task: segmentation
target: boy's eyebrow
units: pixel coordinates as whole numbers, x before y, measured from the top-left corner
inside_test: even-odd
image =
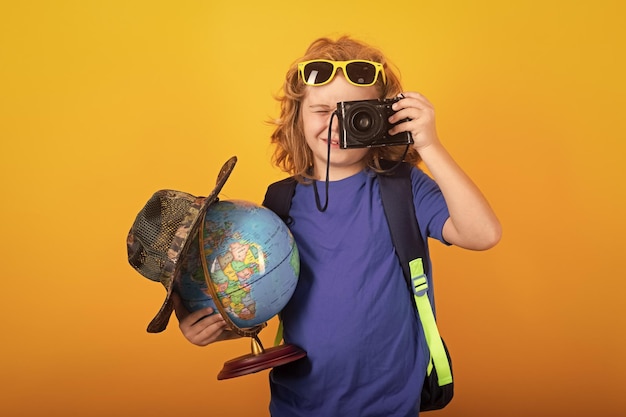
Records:
[[[335,108],[335,106],[331,106],[326,104],[311,104],[307,107],[312,108],[317,108],[328,109]]]

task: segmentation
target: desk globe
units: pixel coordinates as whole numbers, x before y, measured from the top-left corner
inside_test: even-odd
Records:
[[[198,234],[191,243],[189,251],[183,261],[183,271],[175,286],[189,312],[210,306],[222,315],[233,331],[242,336],[251,338],[252,352],[226,362],[217,379],[232,378],[288,363],[306,356],[305,352],[297,346],[287,344],[264,349],[257,335],[268,321],[282,310],[293,294],[298,280],[300,265],[298,251],[292,234],[280,218],[269,209],[250,202],[239,200],[217,201],[207,209]]]

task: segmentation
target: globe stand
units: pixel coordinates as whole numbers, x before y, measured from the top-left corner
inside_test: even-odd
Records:
[[[286,364],[302,358],[306,356],[306,352],[300,348],[294,345],[287,344],[264,349],[257,335],[251,337],[251,353],[233,359],[226,362],[216,378],[219,380],[228,379],[254,373],[270,368]]]

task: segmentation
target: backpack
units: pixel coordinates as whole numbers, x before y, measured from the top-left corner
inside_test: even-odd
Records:
[[[426,257],[425,247],[416,218],[412,195],[412,186],[410,176],[412,164],[387,161],[381,161],[384,168],[388,168],[389,174],[378,175],[382,202],[396,253],[401,264],[404,276],[418,313],[425,335],[431,356],[421,395],[420,411],[438,410],[445,407],[452,399],[454,391],[451,361],[447,347],[439,334],[430,300],[428,296],[428,283],[427,274],[429,265]],[[269,185],[262,205],[274,211],[288,226],[292,221],[289,215],[292,197],[295,193],[297,182],[292,176]],[[282,339],[282,322],[281,320],[275,343],[279,344]]]

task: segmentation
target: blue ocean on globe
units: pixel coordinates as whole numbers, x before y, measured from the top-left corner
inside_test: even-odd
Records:
[[[300,264],[297,247],[290,231],[281,219],[270,210],[257,204],[241,200],[228,200],[217,202],[209,207],[201,230],[202,243],[196,235],[183,262],[183,271],[175,286],[188,310],[193,311],[210,306],[216,309],[208,284],[212,285],[218,301],[234,325],[243,329],[254,327],[267,321],[280,312],[292,296],[298,280]],[[201,252],[203,251],[208,280],[202,263]]]

